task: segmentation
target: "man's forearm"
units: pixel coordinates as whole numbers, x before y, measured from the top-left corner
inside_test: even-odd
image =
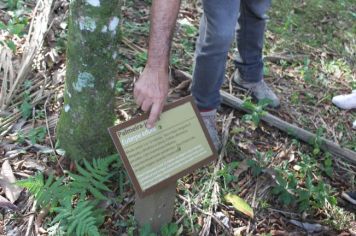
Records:
[[[153,4],[151,8],[151,22],[149,44],[147,65],[151,67],[155,67],[168,68],[170,51],[172,40],[174,30],[180,6],[181,0],[153,0]]]

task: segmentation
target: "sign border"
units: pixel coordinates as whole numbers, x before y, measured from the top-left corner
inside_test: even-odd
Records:
[[[132,119],[126,122],[108,128],[108,130],[117,150],[119,153],[132,184],[136,192],[139,196],[141,198],[151,194],[154,192],[167,186],[171,183],[173,183],[178,179],[186,175],[216,159],[218,155],[210,136],[192,96],[190,95],[186,97],[178,100],[165,106],[164,107],[162,112],[164,112],[179,106],[187,102],[189,102],[193,108],[193,109],[202,129],[210,147],[212,151],[212,155],[206,158],[184,170],[179,172],[172,176],[150,187],[144,191],[142,190],[131,166],[124,150],[122,146],[116,133],[120,130],[133,125],[133,124],[138,123],[148,118],[149,114],[150,113],[146,113],[138,117]]]

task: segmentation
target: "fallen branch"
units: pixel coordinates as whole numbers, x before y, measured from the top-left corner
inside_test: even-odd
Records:
[[[30,236],[32,228],[34,221],[36,208],[37,202],[38,201],[34,200],[31,210],[31,214],[32,213],[29,218],[28,223],[28,224],[25,236]]]
[[[314,133],[305,130],[297,126],[284,121],[277,117],[269,113],[268,113],[261,117],[261,120],[274,127],[307,143],[313,142],[317,137]],[[321,150],[330,152],[333,156],[350,162],[356,165],[356,152],[350,150],[342,147],[329,140],[324,138],[320,138],[321,142],[320,146]],[[240,99],[222,90],[221,91],[222,103],[235,109],[250,113],[250,111],[243,107],[243,101]],[[174,76],[178,76],[182,79],[187,79],[192,80],[191,76],[187,73],[183,72],[179,70],[174,70]]]
[[[261,117],[261,120],[272,126],[277,128],[282,131],[291,135],[307,143],[313,142],[317,137],[314,133],[305,130],[297,126],[284,121],[277,117],[268,113]],[[356,164],[356,153],[348,149],[342,147],[325,138],[320,138],[321,142],[320,148],[324,151],[330,152],[334,157],[341,158],[350,162]],[[240,99],[224,91],[221,91],[221,95],[223,99],[222,103],[236,109],[244,111],[249,113],[250,111],[243,107],[243,101]]]
[[[293,54],[284,53],[280,54],[274,54],[268,55],[263,58],[264,61],[269,61],[274,63],[278,63],[282,60],[287,62],[302,61],[306,58],[308,58],[308,55],[302,54]]]

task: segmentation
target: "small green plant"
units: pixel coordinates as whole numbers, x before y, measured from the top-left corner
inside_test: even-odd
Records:
[[[133,236],[138,234],[135,234],[135,230],[138,228],[137,223],[133,215],[129,215],[127,220],[120,220],[115,223],[115,226],[122,228],[125,228],[125,232],[126,232],[128,236]],[[140,235],[142,230],[144,235],[146,233],[151,233],[151,227],[148,225],[144,225],[143,228],[139,229]]]
[[[18,36],[22,36],[23,33],[25,28],[28,23],[28,19],[24,16],[22,11],[12,11],[14,12],[9,12],[11,13],[11,17],[9,21],[5,25],[4,23],[0,21],[0,31],[6,31],[11,36],[15,35]],[[0,40],[0,45],[5,45],[15,52],[16,50],[16,46],[14,42],[10,39],[12,37],[10,37],[4,40]],[[17,8],[18,6],[18,1],[10,0],[8,0],[8,7],[13,10]]]
[[[70,199],[66,198],[62,203],[62,205],[54,208],[54,212],[58,215],[53,219],[52,224],[54,224],[58,222],[63,225],[66,225],[67,230],[67,235],[86,236],[100,236],[98,225],[101,225],[104,221],[103,213],[101,209],[97,207],[98,201],[93,201],[79,200],[74,207]]]
[[[25,92],[24,90],[23,96],[23,100],[19,108],[22,116],[24,119],[28,119],[32,114],[32,110],[33,108],[30,102],[31,102],[30,91],[31,85],[32,87],[32,82],[28,80],[26,80],[23,85]]]
[[[94,159],[92,165],[84,159],[83,161],[85,168],[84,168],[76,161],[76,166],[79,174],[69,173],[68,174],[73,180],[69,187],[73,193],[79,193],[83,198],[90,192],[96,199],[103,200],[108,199],[102,194],[106,191],[109,192],[111,191],[106,185],[109,179],[114,174],[109,172],[109,165],[113,162],[118,159],[116,154],[109,157],[104,159]]]
[[[267,151],[269,152],[263,153],[257,151],[255,158],[256,159],[250,159],[247,161],[247,165],[251,168],[252,173],[254,176],[258,176],[263,170],[264,169],[268,166],[273,155],[273,151],[271,150]]]
[[[139,229],[139,236],[156,236],[156,234],[152,232],[152,230],[150,224],[145,224],[144,226]]]
[[[20,110],[21,114],[24,119],[28,119],[32,114],[32,106],[30,102],[30,95],[29,91],[25,91],[24,95],[23,96],[23,100],[20,106]]]
[[[261,119],[266,113],[267,112],[263,110],[270,104],[271,104],[271,100],[267,99],[264,99],[255,104],[250,100],[252,99],[248,99],[243,103],[243,107],[251,112],[251,114],[248,114],[244,115],[242,119],[245,121],[252,121],[257,127]]]
[[[117,95],[123,94],[125,90],[124,89],[124,85],[121,81],[117,81],[115,85],[115,91]]]
[[[223,179],[224,187],[227,188],[228,184],[230,184],[232,182],[237,180],[237,177],[232,173],[235,171],[239,164],[238,162],[234,161],[235,162],[227,163],[222,169],[218,171],[217,175]]]
[[[270,207],[271,206],[268,202],[268,201],[262,199],[262,200],[259,201],[259,204],[262,209],[265,209]]]
[[[181,27],[183,28],[185,34],[190,37],[195,37],[198,31],[196,27],[193,25],[189,24],[185,24]]]
[[[277,186],[276,186],[272,189],[272,193],[278,196],[278,199],[285,205],[289,205],[293,202],[295,201],[295,196],[293,192],[296,189],[297,185],[297,181],[293,173],[290,173],[281,169],[276,169],[276,178]],[[285,175],[287,176],[285,178],[284,174]]]
[[[32,145],[33,144],[40,143],[44,141],[47,133],[47,129],[44,127],[35,127],[37,128],[33,128],[27,133],[29,134],[25,134],[22,130],[18,131],[17,136],[17,142],[20,143],[24,143],[26,139],[29,139]]]
[[[265,66],[263,68],[263,75],[267,77],[268,76],[270,76],[270,72],[271,74],[269,67]]]
[[[32,144],[43,142],[47,133],[47,129],[44,127],[39,127],[31,129],[28,135],[28,137]]]
[[[147,52],[138,52],[137,54],[136,52],[135,58],[135,62],[133,66],[134,70],[137,70],[139,73],[145,65],[147,60]]]
[[[304,60],[304,64],[301,70],[301,75],[305,82],[310,83],[314,82],[313,81],[313,77],[312,79],[313,73],[313,72],[311,68],[310,67],[310,59],[306,57]]]
[[[37,120],[45,118],[45,112],[42,110],[36,110],[35,113],[35,117],[33,117]]]
[[[312,174],[313,172],[317,170],[317,164],[315,158],[303,153],[299,153],[301,158],[300,162],[299,160],[297,167],[298,165],[300,167],[299,171],[301,179],[307,176]]]
[[[184,204],[180,204],[177,209],[177,214],[180,216],[189,215],[189,217],[181,217],[183,218],[180,224],[181,224],[181,226],[179,230],[180,232],[181,228],[189,229],[190,227],[190,233],[187,234],[191,235],[194,235],[193,231],[194,232],[199,232],[201,227],[199,224],[195,224],[194,222],[197,222],[198,220],[198,215],[195,211],[191,212],[191,210]],[[192,225],[191,222],[193,222],[193,223]],[[189,194],[188,192],[187,194]]]
[[[321,181],[313,182],[313,173],[308,170],[304,170],[304,173],[306,173],[306,177],[301,179],[297,178],[294,173],[284,169],[276,168],[276,178],[277,186],[273,187],[272,193],[278,196],[278,199],[285,205],[291,205],[292,203],[296,203],[300,211],[309,211],[315,209],[322,209],[327,203],[333,206],[337,204],[336,199],[334,196],[334,192],[330,185],[325,184]]]
[[[49,175],[48,179],[46,181],[42,173],[39,173],[34,176],[24,180],[20,180],[16,182],[17,185],[27,189],[35,197],[38,206],[47,207],[50,205],[57,206],[58,202],[62,199],[68,197],[68,190],[64,187],[67,186],[63,183],[64,177],[62,177],[56,180],[53,175]]]
[[[290,98],[290,99],[293,105],[294,103],[295,105],[299,103],[299,92],[293,92]]]
[[[290,12],[287,16],[287,18],[285,22],[283,27],[285,31],[289,32],[293,30],[294,23],[293,20],[294,13],[295,12],[291,11]]]
[[[314,140],[312,140],[311,144],[312,144],[314,149],[313,150],[313,155],[316,156],[319,154],[320,154],[320,148],[322,144],[323,141],[322,136],[323,138],[324,129],[322,128],[318,128],[316,132],[316,136]]]
[[[176,236],[181,235],[182,231],[182,228],[178,228],[178,225],[174,223],[170,223],[168,224],[163,226],[161,230],[161,235],[164,236]]]
[[[333,170],[333,166],[331,154],[330,153],[326,153],[324,158],[322,166],[322,170],[330,177],[332,177]]]

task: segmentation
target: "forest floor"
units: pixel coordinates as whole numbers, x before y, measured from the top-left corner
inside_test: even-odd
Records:
[[[175,212],[170,235],[356,235],[356,207],[343,199],[341,192],[356,189],[355,180],[356,166],[321,150],[319,139],[324,137],[345,148],[356,151],[356,130],[352,130],[352,123],[356,118],[356,112],[337,109],[331,102],[332,96],[349,93],[356,88],[355,54],[356,50],[356,6],[353,0],[332,1],[310,0],[273,1],[265,37],[264,78],[281,99],[281,106],[278,110],[261,108],[285,121],[317,134],[317,138],[309,145],[262,122],[257,122],[245,113],[224,105],[218,110],[218,129],[227,142],[217,162],[200,169],[178,181]],[[49,25],[43,34],[44,43],[36,46],[36,42],[30,43],[35,49],[33,62],[23,70],[24,58],[31,56],[26,39],[31,20],[46,11],[45,7],[36,8],[36,0],[16,6],[0,1],[0,83],[1,87],[0,108],[0,159],[2,178],[13,175],[17,179],[28,178],[38,172],[62,171],[69,168],[61,151],[56,146],[55,128],[62,105],[65,74],[66,19],[68,15],[68,1],[54,1],[49,18],[43,17],[34,26]],[[149,27],[149,1],[125,1],[122,10],[122,40],[120,44],[116,96],[118,120],[124,121],[138,115],[132,94],[134,82],[144,67],[147,56],[146,50]],[[7,186],[3,180],[0,184],[0,235],[43,235],[57,235],[48,233],[55,213],[34,208],[34,200],[26,190],[6,191]],[[185,75],[192,73],[194,46],[202,11],[198,1],[185,1],[180,12],[172,48],[171,65],[173,72],[169,101],[174,101],[189,94],[190,82]],[[101,228],[103,235],[133,235],[138,232],[142,235],[149,235],[138,228],[133,216],[134,192],[126,174],[120,181],[112,180],[111,184],[114,191],[105,221]],[[225,80],[223,90],[251,104],[248,94],[236,87],[232,81],[234,69],[233,59],[236,52],[234,44],[229,53]],[[254,219],[241,214],[223,198],[228,193],[237,195],[250,204],[254,210]],[[17,84],[15,79],[20,73],[24,74]],[[14,50],[8,50],[2,44],[6,44]],[[11,87],[16,88],[11,95]]]

